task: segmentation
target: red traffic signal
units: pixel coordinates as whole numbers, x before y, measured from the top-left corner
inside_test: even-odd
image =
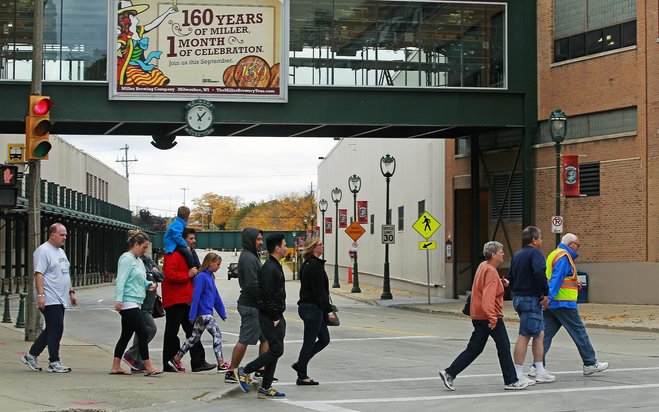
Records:
[[[13,165],[0,165],[0,187],[16,187],[18,182],[18,167]]]
[[[26,118],[26,160],[44,160],[48,158],[48,154],[52,147],[49,141],[49,135],[52,125],[50,121],[50,113],[52,106],[52,102],[49,96],[30,96],[29,112]]]

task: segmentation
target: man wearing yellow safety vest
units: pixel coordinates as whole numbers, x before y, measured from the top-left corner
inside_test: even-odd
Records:
[[[576,235],[568,233],[562,237],[559,247],[549,254],[546,263],[547,270],[546,274],[549,281],[549,304],[544,313],[545,332],[544,341],[544,350],[545,358],[550,348],[553,338],[562,326],[564,327],[576,345],[583,362],[583,375],[588,376],[605,370],[609,367],[608,362],[598,362],[595,352],[580,316],[577,305],[578,290],[582,287],[577,278],[577,270],[574,261],[579,255],[577,252],[580,247],[579,239]],[[533,370],[528,375],[532,376]]]

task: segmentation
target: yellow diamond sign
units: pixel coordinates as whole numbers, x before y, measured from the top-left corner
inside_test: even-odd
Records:
[[[345,232],[351,238],[356,242],[365,232],[365,230],[357,221],[353,221],[353,223],[349,225]]]
[[[413,225],[413,228],[422,236],[427,239],[435,233],[442,225],[431,215],[427,212],[424,212],[419,218]]]

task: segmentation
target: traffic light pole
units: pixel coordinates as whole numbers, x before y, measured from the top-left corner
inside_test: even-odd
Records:
[[[28,216],[28,248],[27,252],[28,278],[28,291],[26,308],[25,341],[35,341],[40,331],[40,316],[37,306],[33,266],[33,251],[39,246],[41,227],[40,202],[40,160],[31,160],[28,162],[29,172],[27,182]],[[43,61],[43,34],[44,0],[34,0],[33,31],[33,51],[31,85],[31,95],[42,95]]]

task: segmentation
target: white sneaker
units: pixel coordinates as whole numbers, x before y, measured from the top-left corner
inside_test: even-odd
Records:
[[[535,378],[536,376],[536,369],[535,365],[531,365],[530,369],[527,375],[531,378]],[[550,371],[545,368],[544,371],[548,374],[552,376],[554,375],[550,372]]]
[[[22,362],[27,365],[34,371],[41,371],[42,369],[39,364],[36,357],[27,353],[21,358]]]
[[[47,371],[53,373],[66,373],[71,372],[71,368],[68,367],[64,365],[59,361],[55,361],[57,362],[50,362]]]
[[[524,382],[526,382],[527,386],[532,386],[536,384],[536,380],[532,379],[530,379],[527,377],[523,375],[519,378],[519,381]]]
[[[584,365],[583,368],[583,375],[588,376],[598,372],[601,372],[609,368],[609,363],[607,362],[597,362],[593,365],[589,365],[589,366]]]
[[[555,381],[556,377],[548,372],[549,371],[545,370],[542,372],[537,372],[534,374],[534,378],[537,383],[550,383]]]
[[[504,386],[504,390],[521,390],[527,388],[528,384],[528,383],[521,380],[519,380],[515,382]]]

